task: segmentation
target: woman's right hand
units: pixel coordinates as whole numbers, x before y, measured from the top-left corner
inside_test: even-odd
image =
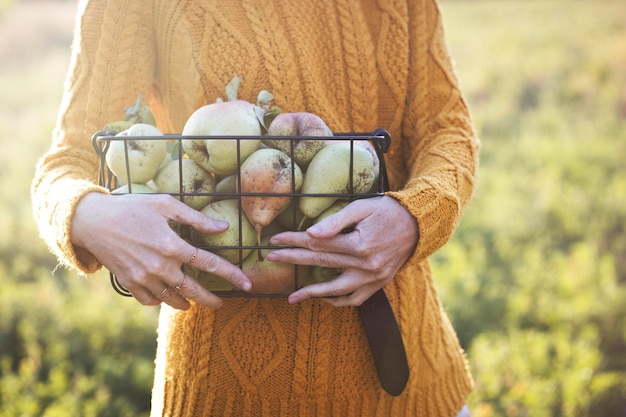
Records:
[[[74,245],[84,248],[95,256],[142,305],[155,305],[164,302],[177,309],[188,309],[190,300],[212,308],[220,308],[222,300],[203,287],[181,269],[183,264],[189,264],[201,270],[223,277],[237,287],[245,291],[249,290],[251,285],[246,275],[235,265],[208,251],[198,250],[177,235],[169,226],[168,220],[187,225],[202,233],[218,233],[228,229],[228,223],[210,218],[168,195],[144,194],[111,195],[95,192],[84,195],[76,207],[71,226],[71,240]]]

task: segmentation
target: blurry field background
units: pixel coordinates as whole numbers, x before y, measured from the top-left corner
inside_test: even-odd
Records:
[[[625,417],[626,409],[626,1],[620,0],[442,1],[445,26],[459,76],[482,141],[481,166],[475,197],[454,237],[432,260],[442,298],[467,351],[477,386],[469,401],[473,416]],[[56,263],[38,237],[31,212],[29,189],[35,162],[49,146],[69,59],[76,0],[0,0],[0,299],[0,417],[45,416],[148,416],[157,311],[116,295],[109,286],[107,273],[85,279],[61,269],[52,274]]]

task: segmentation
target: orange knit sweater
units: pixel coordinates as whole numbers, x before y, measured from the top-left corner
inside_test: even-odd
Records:
[[[426,258],[448,241],[473,191],[478,144],[445,44],[440,13],[435,0],[282,0],[263,2],[248,0],[210,1],[174,0],[93,0],[80,3],[71,65],[51,150],[39,162],[32,190],[33,204],[41,235],[64,265],[88,274],[101,267],[94,255],[73,247],[69,240],[70,220],[77,202],[87,191],[107,192],[96,185],[98,161],[89,138],[107,122],[121,118],[121,109],[133,102],[138,93],[150,103],[162,132],[178,133],[193,110],[224,95],[224,87],[235,74],[243,78],[238,97],[253,101],[261,88],[271,90],[282,110],[318,113],[334,131],[371,131],[382,126],[392,134],[392,150],[386,155],[392,194],[417,218],[421,235],[416,251],[386,290],[401,327],[411,371],[409,383],[402,395],[392,398],[381,389],[361,324],[354,308],[333,308],[318,300],[290,306],[284,299],[226,299],[223,308],[216,312],[196,305],[186,312],[161,307],[152,415],[183,416],[453,416],[461,408],[472,386],[464,355],[439,301]]]

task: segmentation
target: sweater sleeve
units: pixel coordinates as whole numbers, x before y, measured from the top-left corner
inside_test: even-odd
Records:
[[[149,101],[152,82],[154,78],[155,56],[149,21],[151,17],[150,2],[118,0],[82,0],[78,7],[75,35],[72,47],[72,57],[65,85],[63,97],[50,149],[38,162],[31,188],[31,196],[34,214],[41,236],[62,265],[86,273],[92,273],[100,267],[98,260],[84,249],[73,246],[70,240],[71,220],[77,204],[84,195],[91,192],[108,192],[97,185],[99,161],[90,138],[108,122],[123,119],[123,109],[133,104],[138,94]]]
[[[411,20],[410,71],[415,77],[409,77],[408,96],[405,119],[402,129],[405,163],[409,170],[409,179],[403,189],[388,193],[406,207],[417,220],[419,228],[419,241],[414,254],[407,264],[423,261],[448,241],[461,218],[464,209],[472,195],[478,160],[479,141],[473,128],[467,106],[462,96],[445,41],[440,10],[434,0],[424,0],[420,2],[412,2],[409,11]]]

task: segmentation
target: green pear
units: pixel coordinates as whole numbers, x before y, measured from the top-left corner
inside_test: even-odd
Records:
[[[302,195],[299,200],[299,207],[305,217],[314,218],[318,216],[340,198],[344,198],[348,194],[362,194],[369,191],[377,176],[375,168],[375,163],[370,153],[364,148],[360,146],[353,146],[348,142],[341,141],[327,145],[315,155],[311,161],[304,179],[301,191]],[[352,170],[352,177],[349,177]]]
[[[214,201],[228,199],[233,198],[237,192],[238,188],[238,178],[237,174],[233,174],[220,179],[217,183],[215,189],[216,194]]]
[[[240,173],[241,177],[242,203],[242,208],[248,219],[254,227],[257,235],[257,241],[260,245],[262,230],[268,225],[289,205],[292,198],[291,194],[298,192],[303,184],[303,175],[299,166],[293,162],[289,156],[279,150],[270,148],[257,150],[245,160],[241,167]]]
[[[380,167],[380,161],[377,154],[373,144],[370,140],[360,139],[337,139],[340,137],[336,137],[331,139],[327,139],[324,141],[326,146],[338,143],[348,143],[352,142],[355,146],[359,146],[363,148],[369,152],[372,158],[374,165],[374,170],[376,174],[376,178],[374,182],[371,190],[375,192],[378,191],[377,182],[379,177]]]
[[[207,216],[228,222],[230,226],[226,231],[220,233],[200,234],[203,244],[213,247],[208,249],[232,263],[238,263],[244,259],[248,254],[252,252],[252,248],[256,241],[255,230],[244,214],[239,209],[239,203],[238,199],[228,199],[212,202],[205,207],[200,211]],[[220,250],[219,247],[226,247]]]
[[[160,169],[154,179],[158,192],[171,194],[189,206],[197,210],[201,209],[213,201],[216,185],[214,179],[211,174],[192,160],[187,158],[172,160]],[[182,171],[182,182],[180,175]]]
[[[311,113],[300,112],[296,113],[280,113],[273,120],[268,128],[267,136],[302,136],[307,138],[297,139],[267,139],[263,141],[269,146],[280,150],[288,155],[292,155],[297,164],[303,168],[307,166],[316,153],[320,151],[324,146],[324,140],[320,139],[313,139],[310,137],[323,136],[332,136],[332,133],[323,120],[318,116]]]
[[[255,110],[256,106],[244,100],[236,100],[232,101],[211,103],[195,110],[185,123],[182,134],[184,136],[260,136],[262,132],[261,126]],[[240,163],[259,147],[261,140],[256,138],[240,139],[209,138],[183,140],[183,149],[188,156],[209,171],[223,177],[236,173]]]
[[[154,126],[147,124],[142,123],[135,124],[126,130],[114,136],[121,138],[111,140],[105,156],[106,164],[114,175],[125,183],[139,183],[144,184],[150,181],[156,174],[160,166],[166,155],[167,149],[166,140],[156,139],[123,139],[124,137],[133,136],[163,136],[162,132]]]
[[[186,155],[200,166],[209,172],[211,170],[211,166],[208,161],[209,161],[209,155],[207,149],[205,145],[204,139],[182,139],[182,147],[183,151]]]

